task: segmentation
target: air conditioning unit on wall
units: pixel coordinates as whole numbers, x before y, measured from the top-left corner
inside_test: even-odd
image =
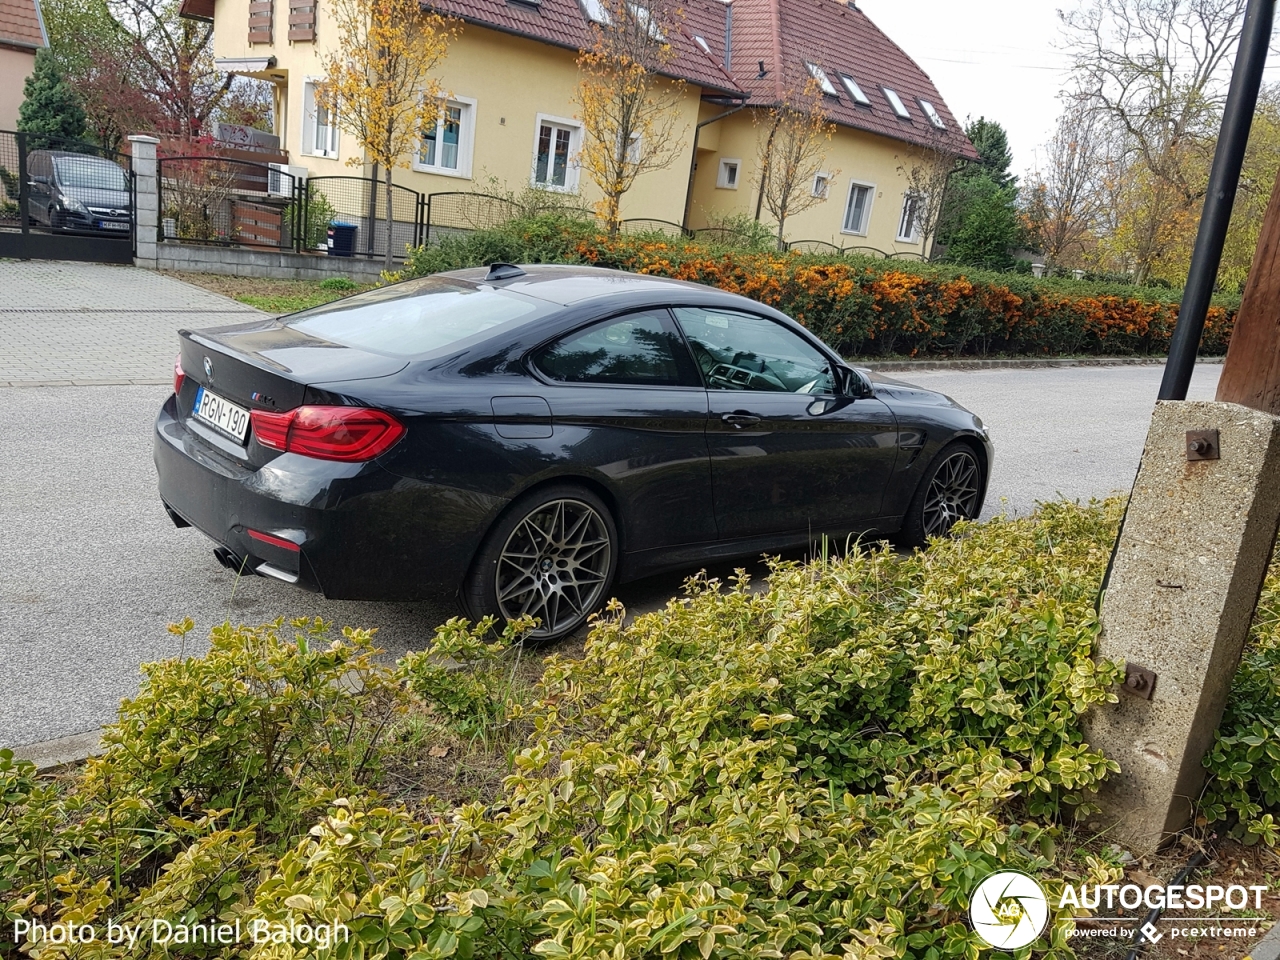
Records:
[[[292,196],[295,185],[305,182],[308,172],[305,166],[270,163],[267,182],[267,193],[272,196],[288,198]]]

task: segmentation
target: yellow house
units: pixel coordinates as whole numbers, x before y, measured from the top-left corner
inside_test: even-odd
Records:
[[[0,0],[0,130],[14,130],[18,119],[19,110],[24,98],[24,83],[33,70],[37,50],[49,44],[38,0]]]
[[[926,241],[914,229],[904,171],[914,150],[943,141],[959,156],[974,152],[928,77],[855,7],[831,0],[687,0],[680,5],[681,23],[666,32],[676,53],[670,67],[671,79],[681,81],[681,155],[665,169],[647,172],[622,199],[623,218],[658,220],[698,228],[733,214],[755,215],[757,196],[753,188],[759,131],[752,118],[805,73],[827,77],[824,110],[840,128],[829,149],[829,167],[840,174],[814,185],[827,199],[786,224],[788,237],[896,251],[923,251]],[[575,163],[583,132],[575,114],[578,52],[590,44],[591,18],[599,16],[599,0],[423,0],[424,6],[462,21],[463,28],[438,72],[449,94],[447,110],[433,130],[425,131],[421,149],[409,169],[394,171],[395,182],[424,194],[518,192],[527,185],[565,194],[567,202],[590,206],[600,195]],[[276,131],[291,159],[312,177],[371,174],[358,146],[314,102],[326,46],[337,38],[324,0],[183,0],[183,14],[215,23],[215,55],[220,68],[274,83]]]

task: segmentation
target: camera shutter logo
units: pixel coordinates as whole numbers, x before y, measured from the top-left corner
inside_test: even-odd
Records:
[[[1049,902],[1044,890],[1033,878],[1017,871],[1000,871],[987,877],[975,889],[970,900],[969,914],[973,929],[984,942],[994,948],[1005,950],[1014,950],[1033,944],[1044,931],[1049,915]]]

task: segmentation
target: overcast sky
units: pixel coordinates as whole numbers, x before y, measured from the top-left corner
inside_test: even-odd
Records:
[[[1014,172],[1020,176],[1035,165],[1036,150],[1051,137],[1058,110],[1057,95],[1067,82],[1069,59],[1063,52],[1058,8],[1073,8],[1077,0],[857,0],[859,8],[929,73],[953,112],[962,120],[982,116],[999,121],[1008,131],[1014,156]],[[1266,76],[1269,83],[1280,79],[1280,56],[1274,54]]]

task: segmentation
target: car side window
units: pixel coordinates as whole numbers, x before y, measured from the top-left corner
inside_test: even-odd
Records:
[[[709,389],[796,393],[821,395],[836,393],[836,386],[830,361],[805,340],[772,319],[739,312],[697,307],[681,307],[674,311]]]
[[[599,322],[569,335],[542,349],[532,360],[537,368],[550,379],[567,383],[667,386],[699,386],[699,381],[691,359],[668,312],[661,309],[637,312]]]

